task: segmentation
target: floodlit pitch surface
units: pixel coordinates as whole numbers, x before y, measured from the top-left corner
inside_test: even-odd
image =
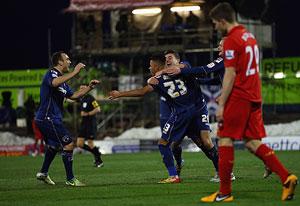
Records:
[[[212,165],[202,153],[184,153],[185,165],[182,171],[182,183],[169,185],[156,183],[161,179],[167,177],[166,171],[162,163],[161,158],[158,152],[148,153],[124,154],[104,155],[103,159],[105,163],[104,168],[96,168],[92,167],[92,155],[74,155],[74,169],[77,178],[88,185],[83,188],[67,187],[64,182],[65,174],[63,164],[60,156],[57,156],[50,169],[50,176],[56,182],[56,186],[50,186],[36,180],[35,175],[39,168],[42,162],[42,157],[0,157],[0,206],[13,205],[35,205],[41,206],[51,205],[78,206],[87,205],[116,206],[134,205],[138,206],[145,205],[153,205],[157,206],[170,205],[175,206],[204,205],[198,201],[202,197],[214,192],[218,189],[218,184],[209,182],[210,177],[214,174]],[[262,176],[264,171],[262,162],[261,162],[246,151],[236,151],[235,156],[236,162],[234,168],[237,179],[233,184],[235,201],[225,205],[237,205],[241,206],[248,205],[268,205],[272,206],[277,205],[300,205],[300,193],[299,186],[296,190],[296,196],[294,200],[284,204],[280,199],[281,195],[281,185],[278,177],[273,174],[269,179],[263,179]],[[277,152],[278,156],[293,173],[300,176],[300,151],[294,152]]]

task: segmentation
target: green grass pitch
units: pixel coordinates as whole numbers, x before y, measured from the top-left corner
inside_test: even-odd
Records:
[[[184,153],[185,165],[182,171],[182,184],[156,184],[161,179],[167,177],[167,173],[162,163],[159,152],[152,153],[118,154],[102,156],[106,166],[102,168],[93,168],[92,163],[92,155],[74,155],[74,169],[76,177],[87,185],[87,187],[77,188],[65,186],[65,173],[61,158],[57,156],[52,165],[49,173],[52,179],[56,182],[56,186],[50,186],[36,180],[35,175],[42,163],[42,157],[0,157],[0,206],[29,205],[36,205],[40,206],[55,205],[73,206],[80,205],[122,206],[133,205],[140,206],[145,205],[152,206],[173,206],[208,205],[199,201],[200,198],[218,190],[218,184],[209,182],[210,177],[214,175],[213,167],[210,161],[201,153]],[[236,151],[234,171],[237,179],[233,184],[233,194],[235,199],[234,203],[217,203],[212,205],[220,204],[245,206],[246,205],[252,206],[267,205],[271,206],[284,205],[300,205],[300,195],[299,186],[296,190],[296,196],[294,200],[289,202],[284,202],[280,200],[282,188],[278,177],[273,174],[269,179],[263,179],[263,163],[246,151]],[[293,152],[277,152],[278,156],[290,171],[300,177],[300,151]]]

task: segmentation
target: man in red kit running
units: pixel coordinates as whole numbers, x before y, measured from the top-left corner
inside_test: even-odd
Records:
[[[297,177],[289,172],[276,157],[273,150],[261,142],[261,139],[266,136],[262,115],[262,108],[261,85],[259,74],[259,51],[255,37],[236,21],[236,13],[229,3],[220,3],[211,10],[210,15],[217,31],[224,33],[222,34],[226,36],[224,43],[224,59],[225,71],[222,92],[218,102],[219,106],[216,114],[219,125],[218,136],[220,137],[219,144],[219,165],[220,189],[211,195],[201,198],[201,202],[228,202],[233,201],[233,199],[230,179],[234,161],[234,152],[233,141],[243,139],[248,150],[256,155],[269,169],[280,177],[283,187],[281,200],[292,200],[297,182]]]

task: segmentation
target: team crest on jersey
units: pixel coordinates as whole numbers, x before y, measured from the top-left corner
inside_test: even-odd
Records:
[[[226,50],[225,53],[225,58],[229,60],[234,59],[234,50]]]
[[[62,137],[62,141],[67,143],[70,139],[70,137],[66,135]]]

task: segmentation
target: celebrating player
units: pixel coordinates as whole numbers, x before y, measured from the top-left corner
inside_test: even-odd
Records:
[[[40,105],[36,115],[35,121],[43,136],[47,147],[44,158],[44,161],[41,170],[36,174],[37,179],[51,185],[55,185],[55,183],[48,174],[49,168],[58,151],[61,151],[63,161],[66,172],[66,184],[72,186],[84,186],[85,184],[81,183],[78,179],[74,177],[73,170],[73,140],[68,131],[64,126],[62,121],[63,105],[64,98],[68,98],[75,101],[93,89],[100,82],[97,80],[91,80],[88,87],[74,92],[70,88],[66,83],[69,80],[76,76],[85,66],[84,64],[80,63],[76,65],[73,71],[66,74],[62,74],[68,72],[71,62],[67,54],[63,52],[55,52],[52,57],[53,68],[48,71],[44,76],[40,90]]]

